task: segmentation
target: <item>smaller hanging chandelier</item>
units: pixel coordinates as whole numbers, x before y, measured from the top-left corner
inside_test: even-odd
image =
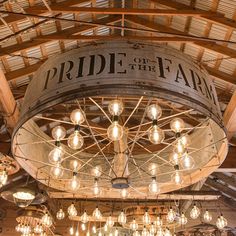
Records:
[[[18,207],[24,208],[30,205],[35,198],[35,192],[32,190],[25,187],[20,187],[22,188],[17,188],[13,194],[13,197],[14,201]]]
[[[227,225],[227,221],[224,217],[222,213],[217,219],[216,224],[217,228],[221,230],[225,228]]]
[[[68,208],[67,210],[70,217],[71,216],[72,217],[77,216],[77,211],[73,202]]]
[[[193,219],[197,219],[199,216],[201,212],[200,211],[200,210],[196,205],[195,203],[194,205],[190,212],[190,217]]]
[[[62,208],[60,209],[59,210],[56,214],[56,218],[59,220],[63,220],[65,217],[65,213]]]
[[[204,213],[203,218],[204,222],[208,223],[211,222],[212,218],[212,216],[210,212],[206,209],[206,211]]]

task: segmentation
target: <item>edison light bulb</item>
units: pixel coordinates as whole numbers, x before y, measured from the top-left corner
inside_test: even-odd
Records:
[[[98,208],[97,206],[93,212],[93,217],[96,219],[94,220],[99,220],[103,217],[102,216],[101,212]]]
[[[155,177],[153,177],[150,184],[149,185],[149,192],[152,194],[158,194],[160,191],[160,189],[157,182]]]
[[[176,213],[173,209],[172,207],[171,207],[168,212],[167,215],[167,220],[169,223],[173,223],[176,217]]]
[[[74,233],[74,228],[71,226],[69,230],[70,235],[73,235]]]
[[[34,233],[39,234],[40,234],[44,231],[43,230],[42,224],[41,226],[38,222],[37,224],[34,228]]]
[[[112,141],[118,141],[122,138],[123,134],[123,127],[120,125],[119,125],[117,121],[114,121],[108,128],[107,132],[108,138]]]
[[[102,231],[101,233],[101,229],[100,231],[99,229],[98,236],[103,236]]]
[[[134,231],[136,231],[138,229],[138,225],[135,219],[133,219],[133,220],[130,224],[130,229]]]
[[[91,171],[91,173],[94,177],[98,177],[97,178],[101,176],[102,172],[102,167],[100,165],[96,165],[98,166],[93,167]]]
[[[46,226],[47,227],[51,227],[53,223],[52,220],[51,216],[47,213],[45,213],[42,218],[41,220],[42,224]]]
[[[157,231],[156,236],[164,236],[164,232],[162,228],[161,227],[157,229]]]
[[[151,235],[154,235],[155,234],[157,229],[155,224],[153,223],[151,223],[151,225],[149,229]]]
[[[74,159],[70,161],[70,167],[73,172],[78,172],[81,166],[82,166],[81,162],[75,159]]]
[[[173,152],[178,153],[176,154],[183,155],[186,151],[186,149],[182,143],[178,140],[173,150]]]
[[[64,209],[60,209],[56,214],[56,218],[59,220],[61,220],[65,218],[65,214],[63,210]]]
[[[106,232],[108,231],[108,227],[106,223],[103,228],[105,233]]]
[[[64,172],[60,164],[56,164],[55,166],[51,167],[50,172],[50,173],[52,177],[53,178],[57,179],[62,177]]]
[[[49,162],[52,164],[56,164],[61,162],[63,158],[64,154],[63,148],[60,146],[56,146],[58,147],[54,147],[53,150],[50,151],[48,157]]]
[[[140,235],[139,231],[135,230],[137,231],[134,231],[132,236],[140,236]]]
[[[183,178],[182,173],[177,170],[174,170],[176,171],[172,174],[171,178],[174,183],[178,185],[179,185],[183,183]]]
[[[147,228],[145,227],[147,226],[144,226],[142,232],[142,236],[149,236],[149,232]]]
[[[6,170],[2,170],[0,173],[0,187],[6,184],[8,179],[8,175]]]
[[[68,142],[68,145],[71,149],[76,150],[80,149],[83,145],[84,144],[84,140],[83,136],[78,132],[80,131],[76,131],[70,135],[67,142]]]
[[[123,105],[122,101],[115,99],[117,100],[113,100],[109,103],[108,108],[109,111],[112,116],[119,116],[122,112],[124,108]]]
[[[147,113],[148,118],[150,118],[152,120],[158,120],[160,118],[162,114],[162,110],[160,106],[156,104],[153,104],[148,106],[146,111]]]
[[[170,123],[170,127],[172,131],[176,132],[174,133],[179,133],[185,128],[185,124],[183,120],[180,118],[174,118]]]
[[[68,208],[67,210],[69,215],[70,216],[75,217],[73,216],[77,216],[77,211],[73,202]]]
[[[64,127],[59,125],[59,126],[54,127],[52,130],[52,137],[56,140],[58,141],[62,139],[66,136],[66,131]]]
[[[72,178],[69,182],[68,185],[68,189],[73,192],[77,191],[78,190],[80,186],[80,182],[78,177],[77,174],[73,174]]]
[[[118,217],[118,223],[122,225],[126,223],[127,219],[126,215],[123,210],[122,210]]]
[[[118,236],[119,234],[119,232],[117,228],[116,228],[114,232],[114,236]]]
[[[107,219],[106,223],[109,228],[112,228],[114,224],[114,221],[111,215],[107,218]]]
[[[149,225],[151,220],[150,217],[150,216],[147,210],[146,210],[143,216],[143,221],[144,225]]]
[[[182,143],[185,148],[189,146],[191,142],[190,138],[188,134],[183,134],[185,135],[182,135],[179,139],[181,143]]]
[[[155,222],[155,224],[158,228],[161,227],[162,227],[163,223],[163,222],[160,216],[157,216],[157,218]]]
[[[95,225],[93,225],[92,227],[92,231],[95,235],[97,231],[97,230]]]
[[[86,229],[86,224],[84,223],[82,223],[81,226],[82,231],[85,231]]]
[[[190,212],[190,217],[193,219],[197,219],[199,217],[200,213],[200,209],[194,204],[194,205]]]
[[[224,218],[222,214],[220,214],[222,215],[218,217],[216,223],[217,228],[221,230],[222,229],[226,227],[227,225],[227,220]]]
[[[21,226],[22,225],[18,224],[17,225],[15,228],[16,232],[20,232],[21,230]]]
[[[188,221],[187,218],[184,213],[182,213],[179,219],[179,223],[182,225],[186,225]]]
[[[78,125],[82,124],[85,120],[85,115],[80,109],[76,109],[72,111],[70,117],[71,120],[74,125]]]
[[[169,229],[167,227],[164,232],[164,236],[172,236],[172,235]]]
[[[180,160],[181,158],[179,157],[181,157],[178,153],[174,152],[172,152],[169,157],[169,162],[170,160],[171,164],[175,165],[179,165]]]
[[[85,224],[89,221],[89,218],[87,213],[86,210],[85,210],[80,219],[81,219],[81,222]]]
[[[129,194],[127,189],[121,189],[120,191],[120,195],[122,199],[126,199],[127,198]]]
[[[157,164],[155,163],[150,163],[148,166],[148,171],[152,176],[156,176],[158,172],[159,169]]]
[[[149,131],[148,135],[150,142],[152,142],[154,144],[159,144],[164,140],[165,136],[163,130],[158,127],[157,125],[153,125],[151,129]]]
[[[208,210],[207,209],[204,213],[203,218],[204,222],[208,223],[211,222],[212,218],[212,216]]]
[[[193,169],[195,164],[194,160],[190,155],[189,157],[188,153],[185,153],[181,159],[180,163],[183,168],[183,169],[188,170]]]
[[[98,196],[101,192],[100,188],[98,184],[98,180],[96,178],[93,186],[93,192],[95,196]]]

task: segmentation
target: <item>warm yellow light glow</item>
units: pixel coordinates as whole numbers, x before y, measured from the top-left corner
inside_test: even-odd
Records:
[[[80,149],[80,147],[81,149],[84,143],[84,139],[82,135],[77,131],[74,132],[74,133],[69,136],[68,141],[68,145],[71,149],[76,150]]]
[[[107,132],[108,138],[112,141],[118,141],[122,138],[123,134],[123,127],[120,125],[119,125],[117,121],[114,121],[108,128]]]
[[[77,109],[73,110],[70,116],[70,118],[73,124],[76,125],[81,125],[85,120],[85,115],[80,109]]]

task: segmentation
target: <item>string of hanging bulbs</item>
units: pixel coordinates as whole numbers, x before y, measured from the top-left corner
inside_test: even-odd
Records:
[[[82,231],[87,231],[87,236],[90,234],[88,224],[93,223],[92,227],[90,227],[92,234],[97,234],[98,236],[102,236],[102,230],[105,232],[110,232],[108,236],[114,236],[119,235],[119,229],[117,228],[123,227],[132,231],[133,236],[150,236],[154,235],[161,236],[171,236],[172,234],[171,229],[168,228],[168,224],[170,225],[174,223],[178,226],[185,226],[188,222],[188,217],[184,213],[180,213],[170,206],[165,217],[158,215],[154,217],[149,212],[147,208],[142,217],[142,223],[140,229],[140,224],[135,217],[130,221],[128,223],[128,218],[124,210],[120,211],[119,215],[113,216],[111,214],[108,216],[103,216],[97,205],[90,216],[85,209],[79,219],[80,225]],[[193,220],[197,220],[200,216],[205,223],[211,223],[213,219],[211,212],[207,209],[202,212],[195,203],[190,211],[189,217]],[[227,225],[227,221],[222,213],[216,220],[215,225],[219,230],[223,230]],[[68,216],[72,218],[79,215],[73,202],[67,209]],[[60,208],[56,215],[58,220],[63,220],[66,215],[62,208]],[[70,229],[70,235],[76,235],[75,233],[77,232],[72,226]],[[96,229],[96,223],[100,222],[100,229]],[[101,230],[101,222],[104,222],[102,229]]]

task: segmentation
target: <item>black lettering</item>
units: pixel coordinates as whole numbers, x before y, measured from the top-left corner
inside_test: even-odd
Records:
[[[87,74],[88,76],[93,75],[94,75],[94,71],[95,59],[95,55],[90,55],[90,60],[89,69],[89,73]]]
[[[55,67],[53,68],[52,69],[52,70],[48,70],[47,73],[47,74],[44,86],[43,90],[46,90],[48,85],[49,79],[53,79],[55,76],[57,72],[57,68]],[[50,77],[51,71],[53,70],[53,73],[52,77]]]
[[[190,87],[189,83],[182,67],[180,63],[178,66],[179,70],[178,68],[177,73],[175,81],[178,83],[179,83],[179,79],[184,79],[185,83],[186,86]]]
[[[99,74],[104,70],[106,61],[104,56],[99,54],[98,56],[101,58],[101,64],[99,72],[95,73],[98,75]]]
[[[83,69],[84,61],[85,57],[80,57],[79,60],[79,64],[78,73],[76,78],[84,77],[83,76]]]

